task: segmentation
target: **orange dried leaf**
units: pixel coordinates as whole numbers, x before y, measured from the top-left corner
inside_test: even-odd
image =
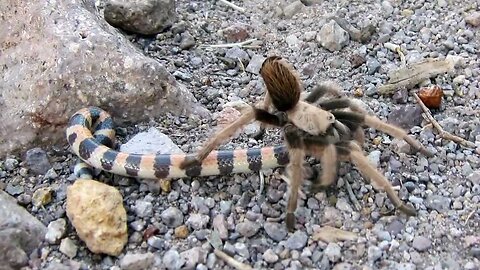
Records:
[[[428,87],[424,87],[419,90],[418,95],[419,97],[426,106],[431,109],[436,109],[440,107],[443,95],[443,91],[439,86],[435,85],[436,86]]]

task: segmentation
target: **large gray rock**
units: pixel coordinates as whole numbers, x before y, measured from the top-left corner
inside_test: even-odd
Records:
[[[175,0],[110,0],[106,2],[104,13],[105,20],[114,26],[133,32],[147,35],[159,33],[168,27],[172,25],[175,18]]]
[[[52,0],[40,1],[26,1],[6,0],[0,2],[0,24],[9,26],[0,29],[0,72],[3,76],[0,85],[0,156],[36,146],[65,142],[64,131],[69,117],[80,108],[91,105],[99,106],[110,112],[118,123],[141,121],[168,111],[177,114],[197,113],[207,117],[207,110],[194,104],[194,96],[177,82],[159,62],[145,56],[114,28],[101,19],[91,1],[73,0],[56,1]]]
[[[350,37],[347,31],[346,31],[334,20],[332,20],[324,25],[323,25],[316,38],[317,42],[323,47],[332,52],[341,50],[344,47],[349,43]]]
[[[28,257],[35,249],[39,247],[42,242],[47,229],[43,224],[30,214],[22,207],[16,204],[16,200],[4,192],[0,190],[0,269],[17,269],[28,264]]]

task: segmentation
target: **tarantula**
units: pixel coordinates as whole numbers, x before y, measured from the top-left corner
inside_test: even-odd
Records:
[[[371,127],[387,133],[395,137],[403,139],[415,149],[431,157],[431,155],[420,142],[412,138],[402,129],[382,121],[377,117],[369,115],[362,109],[349,99],[345,97],[340,97],[319,101],[327,93],[339,95],[339,88],[330,83],[319,84],[304,100],[300,99],[302,89],[299,78],[292,66],[279,56],[271,56],[266,59],[261,68],[260,73],[265,83],[267,90],[264,100],[249,108],[234,122],[227,126],[208,141],[196,155],[194,159],[186,160],[181,166],[185,168],[201,162],[208,154],[245,125],[255,120],[261,123],[260,132],[256,135],[257,139],[262,136],[267,126],[281,127],[289,153],[289,163],[286,169],[290,183],[290,193],[287,204],[286,223],[288,229],[293,231],[295,223],[294,211],[297,207],[298,192],[303,180],[303,162],[306,154],[319,159],[322,167],[322,172],[318,177],[314,188],[320,188],[329,186],[335,181],[337,173],[337,162],[342,161],[351,161],[363,175],[371,179],[372,186],[379,190],[384,190],[396,208],[409,215],[416,215],[415,209],[406,205],[400,200],[389,181],[371,165],[362,151],[364,136],[363,126]],[[313,105],[318,102],[317,106]]]

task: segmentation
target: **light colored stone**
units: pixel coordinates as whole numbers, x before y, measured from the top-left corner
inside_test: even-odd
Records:
[[[121,195],[115,188],[93,180],[82,180],[76,180],[72,186],[68,187],[66,205],[68,218],[72,223],[76,230],[78,235],[86,244],[90,251],[97,253],[102,253],[117,257],[121,252],[128,239],[126,217],[126,212],[123,206],[123,200]]]
[[[146,56],[125,37],[103,20],[91,1],[75,0],[18,1],[14,0],[0,1],[0,25],[7,25],[0,36],[0,72],[2,76],[0,83],[0,89],[6,89],[0,97],[0,156],[10,153],[16,153],[31,148],[58,143],[65,144],[65,125],[70,117],[82,106],[100,106],[111,113],[117,124],[142,121],[166,112],[174,114],[199,114],[206,118],[210,112],[196,103],[192,93],[183,85],[179,84],[160,62]]]
[[[150,269],[154,262],[154,254],[149,252],[148,253],[142,254],[135,254],[129,253],[127,254],[121,259],[120,264],[121,269],[126,270],[139,270]]]
[[[166,135],[154,127],[152,127],[146,132],[141,132],[132,137],[129,141],[124,144],[120,145],[120,151],[129,153],[144,154],[150,154],[154,153],[159,154],[171,154],[169,153],[183,154],[184,152]]]
[[[480,26],[480,11],[476,11],[469,14],[465,17],[465,21],[469,24],[473,25],[474,26]]]
[[[74,258],[76,256],[78,248],[72,240],[68,238],[64,238],[61,242],[59,248],[60,252],[61,252],[66,255],[70,258]]]
[[[63,218],[61,218],[51,222],[50,223],[47,228],[47,232],[45,235],[45,240],[46,240],[51,244],[59,243],[57,242],[62,238],[65,233],[66,227],[66,220]]]
[[[342,28],[333,20],[325,24],[318,33],[316,38],[318,43],[323,47],[332,52],[340,50],[348,44],[350,38],[348,33]]]

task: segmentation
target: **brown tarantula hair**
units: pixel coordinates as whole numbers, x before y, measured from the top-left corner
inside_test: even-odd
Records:
[[[339,97],[341,88],[331,83],[323,83],[314,88],[304,100],[300,100],[300,94],[301,90],[300,81],[293,69],[285,60],[277,56],[267,57],[263,64],[260,73],[264,80],[267,90],[264,101],[252,106],[243,113],[241,117],[223,129],[207,142],[197,154],[194,159],[187,160],[180,166],[185,169],[194,164],[199,164],[214,149],[244,126],[255,120],[260,122],[263,130],[267,126],[281,127],[289,154],[289,163],[286,170],[289,177],[290,193],[287,204],[286,223],[288,229],[293,230],[295,226],[295,218],[294,213],[297,207],[298,193],[304,179],[303,166],[305,156],[310,155],[319,159],[322,167],[322,174],[318,177],[316,187],[326,187],[335,181],[337,174],[337,162],[344,160],[353,162],[362,174],[372,180],[372,186],[385,191],[395,207],[409,215],[417,214],[415,209],[405,205],[398,197],[388,180],[373,167],[369,163],[361,148],[364,136],[363,126],[371,127],[387,133],[395,137],[404,139],[414,148],[427,155],[431,155],[420,142],[412,138],[402,129],[382,121],[378,118],[367,113],[348,98]],[[328,94],[338,96],[331,99],[319,100]]]
[[[293,108],[297,104],[300,99],[301,90],[300,81],[297,74],[293,72],[293,68],[283,59],[277,56],[273,56],[266,59],[262,65],[260,73],[265,83],[269,97],[271,98],[271,101],[277,110],[285,112]]]

